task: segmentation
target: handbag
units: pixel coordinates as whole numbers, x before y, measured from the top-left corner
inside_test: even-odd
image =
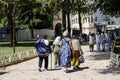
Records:
[[[82,53],[79,57],[79,59],[80,63],[84,63],[85,61],[83,54]]]

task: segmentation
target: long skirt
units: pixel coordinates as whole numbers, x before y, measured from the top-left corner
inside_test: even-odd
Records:
[[[65,67],[63,66],[70,67],[71,67],[71,51],[69,47],[63,46],[60,51],[60,66]]]

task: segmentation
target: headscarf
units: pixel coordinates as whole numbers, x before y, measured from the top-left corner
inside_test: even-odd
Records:
[[[64,31],[63,34],[63,36],[67,36],[68,35],[68,31]]]

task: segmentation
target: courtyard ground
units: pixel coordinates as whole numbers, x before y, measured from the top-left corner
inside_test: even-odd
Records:
[[[0,80],[120,80],[120,69],[118,68],[113,68],[109,67],[110,63],[110,52],[99,52],[93,51],[95,52],[89,52],[89,48],[88,45],[82,45],[82,48],[84,52],[85,61],[86,62],[80,65],[81,69],[77,71],[75,71],[71,68],[69,69],[69,73],[65,73],[61,67],[55,68],[54,69],[53,63],[54,59],[52,55],[52,70],[51,67],[51,63],[49,65],[49,71],[45,71],[39,72],[38,69],[38,57],[21,63],[6,67],[4,70],[0,70]],[[51,55],[49,57],[49,62],[51,62]]]

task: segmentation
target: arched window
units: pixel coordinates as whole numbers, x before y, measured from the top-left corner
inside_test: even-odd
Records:
[[[97,22],[97,17],[95,17],[95,21]]]
[[[87,24],[87,17],[85,17],[85,21]]]
[[[91,24],[93,21],[93,17],[91,15]]]
[[[90,17],[88,17],[88,21],[90,24]]]

